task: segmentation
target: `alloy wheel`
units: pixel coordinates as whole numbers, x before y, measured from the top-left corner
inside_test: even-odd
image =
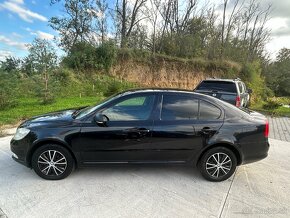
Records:
[[[229,173],[232,167],[232,161],[230,157],[226,154],[222,152],[218,152],[213,154],[207,159],[206,164],[206,170],[209,175],[213,177],[218,178],[223,177]]]
[[[40,154],[37,161],[37,162],[39,170],[45,175],[50,176],[58,176],[64,173],[67,167],[67,162],[66,158],[61,152],[54,150],[47,150]]]

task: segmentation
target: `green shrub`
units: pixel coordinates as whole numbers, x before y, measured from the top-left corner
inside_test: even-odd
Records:
[[[104,70],[107,72],[110,70],[111,66],[115,63],[117,55],[117,52],[116,47],[114,43],[110,41],[104,43],[103,44],[96,48],[96,61],[97,69],[100,70]]]
[[[250,82],[254,82],[252,81],[254,80],[257,73],[260,73],[256,71],[260,71],[259,66],[258,67],[256,62],[255,64],[250,63],[246,63],[248,64],[244,64],[242,68],[240,73],[243,80]]]
[[[112,81],[111,84],[110,82],[105,93],[103,94],[107,97],[108,97],[121,91],[122,90],[121,83],[116,81]]]
[[[0,110],[1,110],[15,106],[17,104],[16,99],[12,98],[11,97],[10,95],[2,91],[4,90],[0,89]]]
[[[253,92],[251,96],[251,103],[255,103],[260,102],[268,100],[266,99],[273,96],[273,91],[270,90],[266,85],[265,79],[262,75],[262,70],[261,63],[257,61],[253,61],[255,62],[244,64],[241,71],[241,76],[242,80],[246,82],[247,87],[253,90]]]
[[[70,68],[74,69],[78,71],[88,71],[96,69],[96,62],[95,47],[92,45],[86,42],[79,42],[74,45],[70,50],[67,56],[64,58],[62,63],[66,66]]]
[[[0,83],[0,110],[1,110],[15,106],[17,103],[17,90],[18,92],[17,85],[17,77],[14,75],[7,74],[3,72],[0,72],[0,78],[1,76]]]
[[[75,70],[80,73],[81,72],[89,75],[92,71],[99,70],[103,70],[107,72],[109,71],[111,67],[114,63],[116,59],[117,53],[116,47],[114,43],[110,41],[104,43],[97,47],[93,46],[93,45],[86,42],[80,42],[75,44],[70,50],[67,56],[63,59],[62,64],[67,67]]]
[[[276,100],[275,98],[268,98],[267,101],[263,106],[264,109],[271,110],[276,109],[282,105],[277,101]]]

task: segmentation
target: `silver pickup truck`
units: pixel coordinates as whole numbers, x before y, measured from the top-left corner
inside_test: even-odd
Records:
[[[245,83],[240,80],[239,78],[235,79],[217,79],[213,78],[215,79],[208,79],[201,81],[197,87],[193,90],[196,92],[212,96],[230,103],[238,107],[248,107],[250,102],[250,95],[253,91],[251,89],[247,89]]]

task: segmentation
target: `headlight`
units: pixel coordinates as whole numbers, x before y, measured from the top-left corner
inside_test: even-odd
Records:
[[[29,129],[25,128],[18,128],[15,135],[14,135],[13,139],[16,140],[20,140],[24,138],[30,131]]]

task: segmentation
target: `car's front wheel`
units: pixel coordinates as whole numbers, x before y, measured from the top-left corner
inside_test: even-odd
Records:
[[[61,146],[54,144],[47,144],[42,146],[35,151],[32,156],[32,166],[35,172],[41,177],[45,179],[52,180],[57,180],[66,178],[72,172],[74,165],[74,160],[72,156],[69,151],[65,148]]]
[[[237,164],[237,159],[235,155],[232,151],[227,148],[223,147],[215,147],[205,152],[201,158],[199,162],[199,168],[201,173],[203,177],[210,181],[219,182],[219,181],[223,181],[227,179],[232,176],[235,171]]]

